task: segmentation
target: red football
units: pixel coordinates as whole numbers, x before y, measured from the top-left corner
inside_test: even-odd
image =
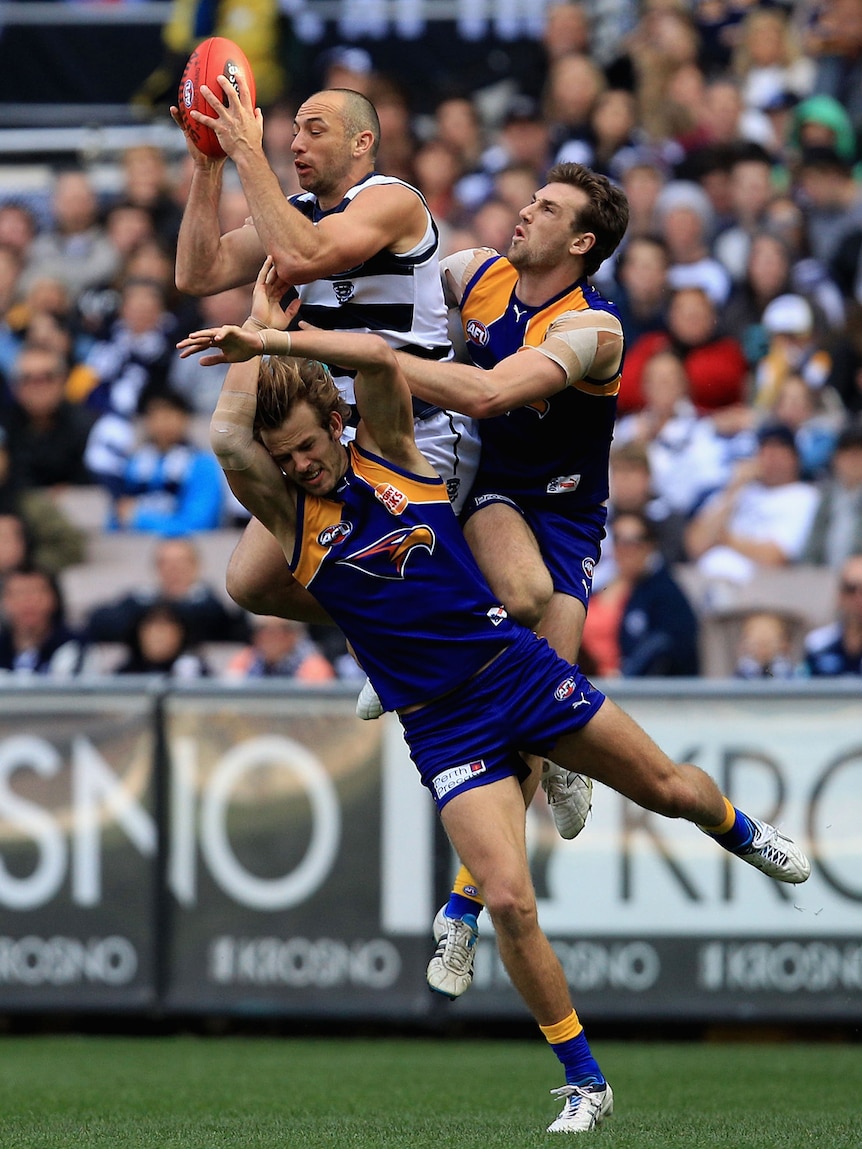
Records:
[[[178,106],[183,122],[192,141],[199,150],[210,157],[221,157],[225,154],[214,132],[187,114],[193,109],[214,118],[213,110],[200,93],[200,86],[205,85],[216,95],[221,94],[223,103],[227,106],[227,100],[217,80],[218,75],[225,75],[237,91],[236,69],[242,69],[254,103],[256,96],[255,81],[248,61],[242,50],[235,42],[223,37],[212,37],[203,41],[192,53],[185,67],[178,89]]]

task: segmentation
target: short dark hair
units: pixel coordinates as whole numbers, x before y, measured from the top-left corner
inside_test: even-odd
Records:
[[[350,408],[341,398],[327,367],[319,361],[288,357],[263,357],[258,374],[257,406],[254,425],[255,436],[259,439],[261,431],[278,429],[283,424],[297,403],[305,402],[317,413],[321,427],[328,427],[331,414],[337,411],[345,421],[350,416]]]
[[[574,222],[575,230],[592,231],[597,241],[584,258],[585,275],[593,274],[616,249],[624,236],[629,221],[629,205],[625,193],[605,176],[577,163],[564,162],[553,165],[546,176],[546,183],[562,183],[585,191],[589,201],[578,213]]]
[[[345,131],[348,136],[353,136],[365,131],[370,131],[373,136],[373,142],[370,154],[372,161],[376,158],[380,143],[381,133],[379,118],[375,107],[367,97],[355,90],[343,88],[330,89],[343,95],[344,100],[342,114],[342,120]]]

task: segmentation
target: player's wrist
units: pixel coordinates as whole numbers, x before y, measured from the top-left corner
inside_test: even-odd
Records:
[[[271,328],[267,328],[259,332],[259,336],[264,354],[287,356],[291,356],[291,337],[289,332],[275,330]]]

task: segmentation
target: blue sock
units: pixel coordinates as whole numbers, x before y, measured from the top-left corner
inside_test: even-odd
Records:
[[[755,826],[744,812],[734,806],[735,818],[733,826],[726,832],[719,834],[711,834],[707,828],[706,832],[720,845],[727,850],[734,853],[743,853],[750,848],[756,831]]]
[[[481,903],[456,893],[452,892],[449,897],[445,912],[448,917],[460,919],[468,915],[478,917],[484,907]]]
[[[604,1077],[592,1054],[583,1030],[575,1037],[558,1044],[552,1044],[552,1049],[564,1067],[566,1083],[570,1085],[588,1086],[593,1085],[602,1086],[606,1083]]]

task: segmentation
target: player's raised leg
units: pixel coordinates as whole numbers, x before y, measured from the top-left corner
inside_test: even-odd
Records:
[[[810,874],[810,862],[799,846],[772,826],[734,807],[709,775],[692,763],[674,763],[634,720],[610,699],[606,700],[585,726],[559,740],[551,752],[564,768],[575,770],[580,763],[588,761],[594,777],[647,809],[665,816],[689,820],[724,848],[773,879],[794,884],[804,882]]]

